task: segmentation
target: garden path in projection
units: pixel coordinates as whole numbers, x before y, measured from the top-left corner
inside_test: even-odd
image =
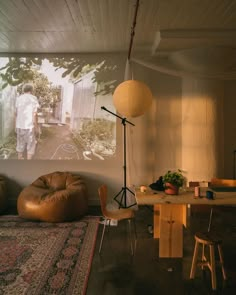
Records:
[[[72,134],[69,128],[69,125],[63,124],[44,124],[42,134],[38,136],[36,150],[35,154],[34,159],[41,159],[64,160],[76,160],[83,159],[83,148],[76,145],[72,138]]]

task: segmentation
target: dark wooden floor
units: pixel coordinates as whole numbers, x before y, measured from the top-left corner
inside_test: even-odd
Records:
[[[158,239],[154,239],[147,229],[148,225],[152,223],[152,217],[153,215],[151,207],[140,207],[136,212],[136,224],[138,237],[135,255],[131,257],[127,234],[127,223],[122,221],[116,226],[111,227],[109,233],[107,231],[105,236],[101,255],[97,254],[101,235],[102,225],[99,226],[98,237],[86,294],[91,295],[99,294],[106,295],[116,295],[120,294],[124,295],[153,294],[202,294],[236,294],[236,207],[218,207],[214,212],[212,228],[218,231],[223,236],[223,247],[226,269],[228,278],[226,282],[223,282],[220,269],[217,268],[217,276],[218,290],[214,292],[211,289],[211,283],[209,273],[207,270],[203,272],[199,269],[194,280],[190,280],[189,276],[194,246],[194,233],[199,230],[207,230],[210,207],[200,212],[199,209],[193,209],[189,219],[189,224],[188,228],[184,229],[184,253],[183,258],[174,259],[176,258],[169,259],[163,258],[159,259],[158,254]],[[94,207],[91,212],[95,214],[99,214],[99,210]]]

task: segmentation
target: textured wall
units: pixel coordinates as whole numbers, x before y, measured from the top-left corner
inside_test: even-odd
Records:
[[[129,173],[128,183],[132,185],[149,184],[154,181],[168,169],[181,168],[186,170],[186,175],[189,180],[207,180],[213,176],[232,178],[232,151],[236,149],[236,132],[235,99],[236,87],[234,81],[222,82],[218,81],[186,79],[182,81],[181,77],[175,77],[157,72],[144,67],[135,65],[134,70],[134,79],[142,80],[152,89],[154,100],[151,109],[144,115],[131,121],[136,125],[129,132],[127,147],[129,156],[127,169]],[[114,197],[123,185],[123,163],[122,152],[123,146],[122,127],[119,121],[117,125],[117,134],[118,152],[117,157],[108,162],[94,161],[39,161],[35,160],[27,161],[10,160],[6,161],[0,161],[0,174],[4,175],[9,179],[8,184],[9,197],[14,203],[22,187],[28,184],[41,175],[54,171],[73,171],[84,176],[89,188],[90,204],[98,203],[97,188],[102,183],[108,183],[110,198]],[[124,63],[121,72],[124,73]]]

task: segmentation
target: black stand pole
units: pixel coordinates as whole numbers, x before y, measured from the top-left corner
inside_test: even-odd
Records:
[[[236,160],[236,150],[234,150],[233,155],[233,179],[236,179],[236,172],[235,169],[236,171],[236,166],[235,168],[236,162],[235,164]]]
[[[123,177],[123,186],[119,192],[114,198],[114,199],[119,205],[119,207],[126,208],[132,207],[132,206],[136,205],[136,201],[135,203],[128,206],[127,205],[127,192],[130,192],[133,196],[134,194],[134,192],[130,190],[127,186],[127,175],[126,156],[126,123],[131,124],[129,125],[135,126],[134,124],[129,121],[125,118],[121,117],[118,115],[110,111],[103,106],[102,105],[101,109],[106,111],[117,117],[122,120],[121,121],[123,126],[123,168],[124,172]]]

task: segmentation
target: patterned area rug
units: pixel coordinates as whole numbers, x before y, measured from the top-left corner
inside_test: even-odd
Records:
[[[0,295],[17,294],[41,295],[58,294],[85,294],[93,256],[97,234],[99,218],[91,216],[85,217],[79,221],[74,222],[56,223],[36,222],[26,221],[17,216],[7,215],[0,217]]]

